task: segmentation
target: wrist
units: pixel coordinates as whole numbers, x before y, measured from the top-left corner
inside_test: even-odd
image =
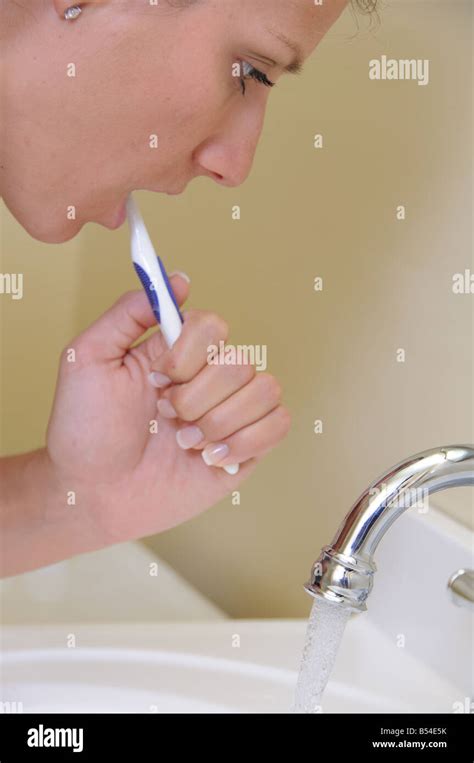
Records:
[[[103,515],[103,508],[105,504],[98,485],[91,485],[89,480],[79,478],[74,474],[66,474],[54,461],[46,447],[37,452],[37,468],[40,475],[39,479],[42,483],[46,499],[43,503],[43,518],[46,526],[60,528],[62,525],[70,537],[71,544],[75,544],[79,550],[74,553],[79,553],[98,549],[108,545],[112,542],[108,537],[106,530],[102,525],[100,519]]]
[[[95,513],[91,508],[90,497],[85,490],[72,487],[52,462],[46,447],[29,453],[3,459],[1,463],[3,494],[1,503],[2,537],[2,575],[13,575],[57,562],[74,555],[99,549],[107,545],[107,541],[95,518],[100,512]]]

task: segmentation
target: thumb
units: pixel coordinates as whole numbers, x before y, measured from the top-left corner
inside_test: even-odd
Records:
[[[122,358],[131,346],[150,328],[156,325],[156,321],[144,290],[129,291],[121,296],[115,304],[78,336],[74,344],[83,361],[106,361]],[[188,297],[190,289],[189,283],[180,273],[168,277],[177,302],[180,307]]]

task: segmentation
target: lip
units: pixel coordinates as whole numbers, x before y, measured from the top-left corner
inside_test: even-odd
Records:
[[[125,221],[127,214],[126,205],[126,201],[124,201],[121,206],[116,216],[115,222],[112,225],[112,229],[114,230],[120,227]]]
[[[155,193],[159,193],[168,195],[173,196],[181,195],[184,191],[186,187],[185,185],[184,187],[179,190],[175,191],[168,191],[163,189],[153,188],[145,189]]]
[[[117,212],[114,219],[113,223],[108,227],[113,230],[118,229],[125,222],[127,215],[126,200],[124,200]],[[168,195],[172,196],[176,196],[181,195],[184,191],[186,186],[180,190],[176,191],[167,191],[159,189],[150,189],[152,188],[144,189],[155,193],[159,193]]]

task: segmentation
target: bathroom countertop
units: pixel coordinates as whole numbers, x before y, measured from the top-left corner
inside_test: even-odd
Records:
[[[106,549],[78,556],[50,566],[0,581],[0,606],[2,625],[12,625],[72,623],[155,622],[169,621],[222,620],[228,616],[186,581],[165,562],[155,556],[144,544],[137,541],[112,546]]]

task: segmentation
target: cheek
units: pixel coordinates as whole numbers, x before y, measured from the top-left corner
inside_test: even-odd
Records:
[[[156,102],[156,112],[160,123],[172,142],[179,136],[192,136],[193,142],[198,143],[206,138],[216,130],[237,90],[237,83],[233,82],[230,74],[221,69],[217,69],[209,62],[206,66],[201,58],[196,62],[182,66],[177,65],[160,86]]]
[[[219,28],[215,9],[206,3],[196,3],[192,11],[183,11],[172,17],[164,17],[160,25],[146,26],[139,29],[140,53],[127,63],[127,74],[123,74],[125,83],[130,80],[130,72],[133,72],[134,87],[139,90],[139,104],[136,99],[132,117],[139,123],[142,134],[156,133],[163,150],[161,157],[157,159],[163,167],[167,159],[176,159],[176,151],[189,152],[219,129],[232,104],[238,103],[239,84],[232,76],[232,62],[222,46],[223,31]]]

